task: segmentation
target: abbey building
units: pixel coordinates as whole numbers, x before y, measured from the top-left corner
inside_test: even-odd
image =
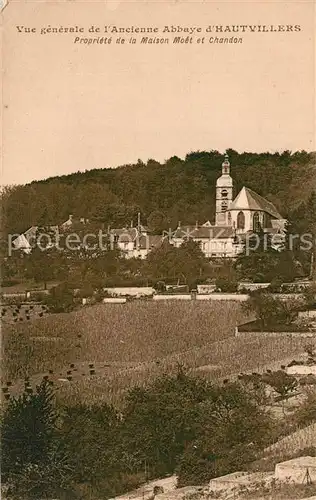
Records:
[[[217,179],[216,188],[216,211],[214,224],[208,221],[202,225],[188,226],[178,226],[171,239],[171,243],[179,247],[185,239],[190,238],[199,243],[204,254],[209,258],[221,257],[233,258],[243,250],[245,240],[248,236],[261,230],[274,236],[276,241],[281,241],[285,233],[285,221],[273,204],[247,187],[243,187],[239,193],[234,198],[234,183],[231,175],[229,158],[227,154],[222,164],[222,175]]]

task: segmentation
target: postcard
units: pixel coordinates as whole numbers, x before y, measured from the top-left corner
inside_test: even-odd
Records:
[[[316,495],[316,202],[315,1],[110,0],[106,1],[1,0],[2,89],[1,292],[2,371],[1,382],[2,496],[8,500],[195,499],[302,499]]]

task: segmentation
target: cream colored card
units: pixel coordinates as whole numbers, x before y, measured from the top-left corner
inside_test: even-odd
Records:
[[[93,168],[112,167],[150,158],[162,161],[174,155],[182,157],[190,151],[233,148],[239,151],[315,150],[315,3],[311,1],[194,2],[168,1],[153,2],[9,1],[2,11],[3,147],[3,184],[15,184]]]

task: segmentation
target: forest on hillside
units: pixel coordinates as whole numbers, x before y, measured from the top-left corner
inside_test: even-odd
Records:
[[[157,231],[174,226],[180,221],[185,224],[203,223],[208,220],[214,221],[215,209],[215,190],[216,180],[220,174],[223,154],[213,150],[192,152],[183,159],[174,156],[162,163],[150,159],[145,163],[140,160],[135,164],[126,165],[113,169],[93,169],[18,186],[6,186],[2,192],[2,225],[5,234],[10,233],[23,232],[32,225],[62,224],[71,214],[77,217],[84,217],[104,227],[121,227],[137,222],[137,213],[141,212],[141,221]],[[235,195],[245,185],[272,201],[284,217],[298,214],[316,186],[316,172],[315,153],[285,151],[281,153],[242,153],[229,149],[228,152],[231,164],[231,174],[234,180]]]

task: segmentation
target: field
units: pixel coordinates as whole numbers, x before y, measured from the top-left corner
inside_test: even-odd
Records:
[[[283,336],[272,338],[257,337],[245,338],[234,338],[235,325],[246,319],[239,304],[218,302],[158,303],[148,301],[135,301],[124,304],[104,304],[83,308],[69,314],[48,315],[41,318],[15,324],[3,324],[3,348],[4,352],[3,385],[8,381],[12,383],[11,391],[23,389],[24,377],[29,376],[31,384],[38,383],[44,375],[48,374],[59,388],[58,393],[61,399],[95,401],[104,400],[118,403],[127,388],[135,384],[142,385],[161,373],[174,371],[180,362],[190,370],[214,380],[236,376],[240,372],[259,371],[268,367],[279,367],[282,362],[293,360],[303,348],[303,341]]]

